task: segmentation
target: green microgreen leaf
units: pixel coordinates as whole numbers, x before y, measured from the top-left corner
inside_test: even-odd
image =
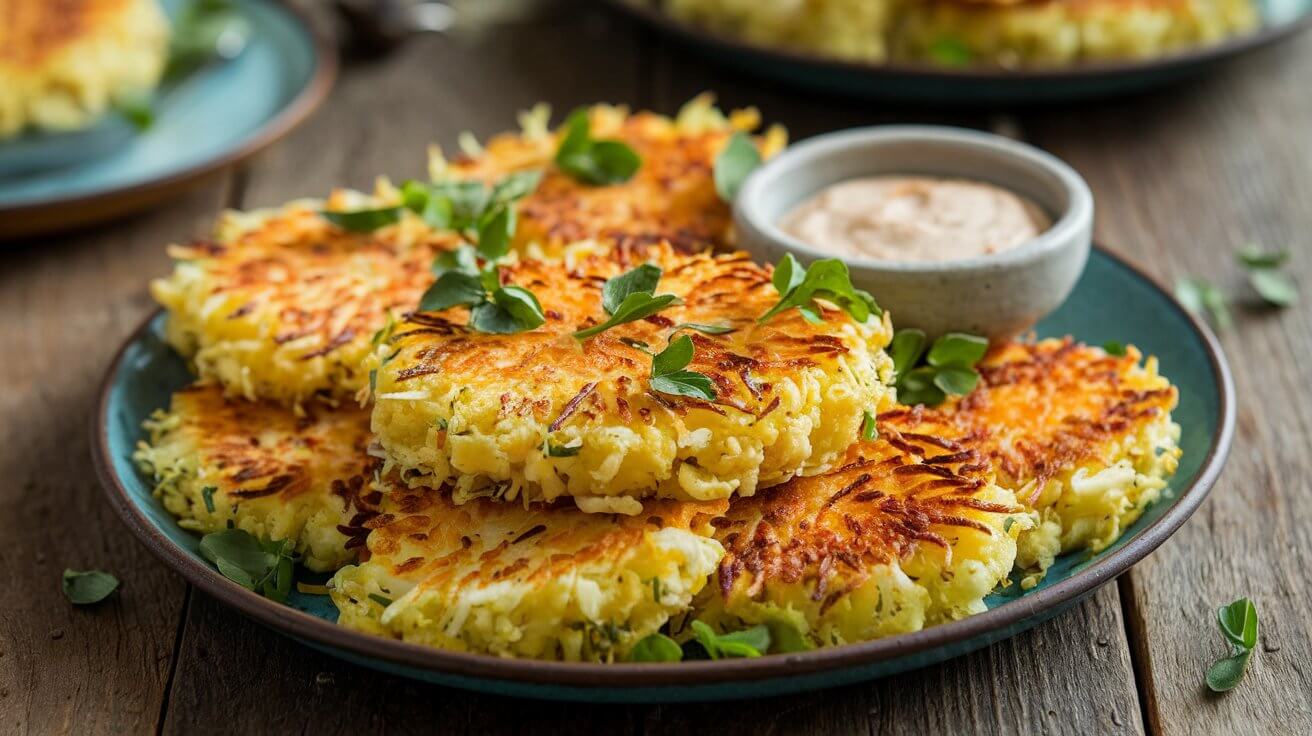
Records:
[[[462,245],[452,250],[440,252],[434,259],[431,269],[434,276],[439,277],[450,271],[455,271],[476,276],[480,273],[477,261],[477,256],[474,247],[467,245]]]
[[[565,444],[559,444],[553,443],[548,440],[544,440],[544,454],[550,457],[572,457],[578,455],[582,447],[582,443],[581,439],[577,439]]]
[[[495,261],[507,254],[516,229],[517,220],[514,208],[510,206],[500,205],[485,214],[478,227],[478,241],[477,250],[479,255],[486,260]]]
[[[929,52],[930,58],[940,65],[950,67],[965,67],[971,65],[974,60],[974,53],[961,39],[950,36],[940,36],[930,45]]]
[[[486,300],[486,290],[480,277],[459,271],[448,271],[441,276],[421,297],[418,309],[425,312],[440,311],[457,306],[469,306],[481,304]]]
[[[861,428],[861,438],[866,442],[874,440],[877,435],[877,424],[875,416],[870,411],[865,411]]]
[[[934,385],[948,395],[965,396],[975,389],[980,377],[973,368],[948,367],[938,369],[933,378]]]
[[[97,603],[103,600],[115,591],[119,584],[119,580],[112,574],[98,570],[80,571],[65,569],[62,576],[62,590],[67,599],[75,605],[87,605]]]
[[[201,491],[202,499],[207,512],[214,513],[215,511],[214,495],[217,490],[217,488],[213,486],[204,486]]]
[[[726,334],[732,332],[737,328],[729,325],[715,325],[700,323],[680,323],[673,328],[674,332],[685,329],[689,329],[706,334],[715,335]]]
[[[278,602],[285,602],[293,584],[293,544],[290,540],[264,541],[241,529],[232,528],[205,535],[201,540],[199,547],[202,556],[216,565],[221,574],[240,585]]]
[[[761,163],[762,159],[759,151],[749,135],[742,132],[737,132],[729,138],[727,143],[717,156],[714,163],[713,177],[717,193],[726,202],[732,202],[743,182]]]
[[[699,620],[693,620],[691,625],[695,638],[710,658],[714,660],[730,657],[759,657],[769,649],[770,641],[770,632],[768,626],[760,625],[740,631],[718,636],[710,626]]]
[[[1215,692],[1224,692],[1236,687],[1243,677],[1252,654],[1258,644],[1258,619],[1255,606],[1249,598],[1240,598],[1218,609],[1217,620],[1222,633],[1232,648],[1232,655],[1216,660],[1206,673],[1206,685]]]
[[[621,183],[629,180],[641,166],[641,157],[625,143],[615,140],[594,140],[591,136],[589,119],[586,109],[579,109],[570,115],[565,124],[565,133],[558,147],[555,162],[560,170],[573,178],[592,185],[604,185]]]
[[[794,622],[780,618],[776,618],[767,621],[770,637],[769,648],[778,653],[788,653],[808,651],[814,648],[807,636]]]
[[[690,363],[694,352],[694,345],[688,335],[681,335],[670,341],[667,348],[654,356],[650,381],[651,389],[660,393],[693,397],[713,402],[717,395],[712,380],[703,374],[683,369]]]
[[[925,351],[927,344],[927,337],[924,331],[914,328],[906,328],[896,332],[889,346],[889,354],[894,364],[895,373],[898,377],[904,374],[919,362]]]
[[[788,308],[799,308],[809,321],[819,321],[821,314],[813,304],[813,299],[824,299],[845,310],[855,321],[864,323],[872,314],[878,317],[882,312],[870,294],[852,286],[847,265],[839,259],[825,259],[814,262],[809,268],[804,268],[788,254],[776,268],[776,273],[772,280],[777,290],[780,285],[796,284],[785,292],[781,292],[780,300],[757,320],[762,324]]]
[[[935,340],[927,355],[928,364],[935,367],[971,367],[984,357],[989,345],[988,340],[982,337],[963,333],[948,333]]]
[[[929,367],[923,367],[910,370],[900,379],[897,385],[898,402],[907,405],[917,405],[936,406],[946,400],[946,395],[942,389],[938,387],[934,381],[937,371]]]
[[[510,314],[519,327],[515,332],[534,329],[545,323],[545,317],[541,306],[533,293],[523,287],[512,285],[507,285],[492,291],[492,300],[496,305]]]
[[[679,644],[669,637],[660,633],[653,633],[638,641],[629,652],[628,659],[633,662],[677,662],[682,660],[683,652]]]
[[[533,193],[537,188],[544,173],[540,170],[529,170],[512,173],[504,177],[492,187],[491,199],[495,204],[507,205],[517,201]]]
[[[1288,261],[1290,254],[1286,248],[1274,251],[1265,251],[1253,243],[1249,243],[1236,252],[1236,257],[1245,268],[1252,269],[1268,269],[1281,267]]]
[[[789,293],[799,286],[806,276],[806,270],[791,253],[786,253],[774,269],[772,276],[772,283],[776,290],[781,296]]]
[[[1126,355],[1126,348],[1124,344],[1118,341],[1108,341],[1103,344],[1103,350],[1109,355],[1118,357],[1122,357]]]
[[[1250,270],[1249,275],[1249,282],[1265,302],[1274,306],[1287,307],[1297,303],[1299,295],[1293,280],[1289,274],[1277,270],[1266,268]]]
[[[1227,300],[1221,290],[1209,281],[1197,278],[1183,278],[1176,281],[1175,296],[1188,311],[1201,315],[1205,313],[1210,316],[1213,324],[1220,331],[1228,330],[1233,323]]]
[[[602,323],[573,333],[574,338],[585,339],[619,325],[648,317],[678,302],[678,297],[672,294],[666,294],[655,296],[642,292],[637,292],[628,295],[612,314],[610,318]]]
[[[662,269],[654,264],[647,263],[607,280],[603,288],[603,308],[607,314],[615,314],[627,297],[635,293],[654,294],[656,288],[662,275]]]
[[[351,232],[370,232],[397,223],[400,219],[403,206],[398,205],[387,207],[346,211],[321,211],[321,216],[338,227]]]
[[[386,608],[394,602],[392,599],[382,595],[374,593],[367,594],[369,598],[383,607]]]

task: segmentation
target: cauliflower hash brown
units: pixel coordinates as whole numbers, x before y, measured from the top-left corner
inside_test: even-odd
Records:
[[[737,0],[664,0],[663,9],[677,19],[761,45],[785,47],[851,61],[934,63],[949,66],[1058,67],[1093,61],[1149,58],[1207,45],[1256,29],[1262,20],[1253,0],[830,0],[741,2]]]
[[[169,25],[156,0],[0,0],[0,111],[0,141],[30,128],[61,131],[85,128],[109,109],[118,96],[154,89],[162,74],[168,56]]]
[[[907,632],[986,610],[982,599],[1007,579],[1016,556],[1016,536],[1033,521],[1011,492],[994,484],[992,470],[977,440],[968,436],[952,439],[881,427],[881,437],[853,445],[840,469],[818,476],[796,479],[733,502],[726,514],[714,520],[715,537],[727,550],[714,579],[696,602],[698,616],[723,632],[751,625],[790,626],[802,632],[811,645],[830,646]]]
[[[1022,584],[1032,587],[1059,554],[1077,550],[1097,552],[1112,544],[1162,493],[1182,454],[1176,444],[1180,430],[1170,417],[1178,401],[1178,390],[1157,372],[1157,360],[1130,347],[1122,357],[1065,338],[1028,343],[1012,342],[993,349],[979,368],[982,382],[972,394],[935,408],[901,408],[880,416],[881,426],[927,432],[949,432],[980,437],[982,450],[997,472],[999,485],[1015,490],[1018,501],[1040,514],[1038,526],[1021,534],[1016,566],[1032,573]]]
[[[583,510],[638,514],[644,497],[702,500],[752,495],[757,489],[834,468],[858,434],[865,414],[893,408],[892,363],[883,351],[892,336],[887,316],[860,324],[838,309],[826,306],[821,323],[808,323],[797,309],[787,310],[761,325],[755,320],[778,301],[769,269],[754,264],[745,253],[682,255],[666,245],[645,249],[645,260],[664,269],[656,292],[678,295],[683,301],[643,320],[620,325],[580,342],[570,334],[605,319],[601,303],[603,282],[637,265],[607,251],[556,262],[524,261],[502,268],[502,280],[532,289],[541,302],[547,324],[531,331],[501,336],[467,330],[463,308],[411,315],[379,349],[373,428],[390,467],[399,468],[410,485],[454,486],[458,501],[478,495],[525,503],[571,495]],[[733,328],[719,336],[689,331],[696,353],[689,368],[709,376],[718,393],[714,401],[657,393],[650,388],[651,352],[660,351],[685,322]],[[548,445],[577,448],[570,457],[553,456]]]
[[[482,499],[455,506],[446,490],[412,489],[399,485],[385,489],[380,515],[369,521],[368,560],[339,571],[330,585],[332,599],[341,611],[339,622],[346,627],[445,649],[539,659],[606,661],[622,658],[634,643],[658,630],[672,615],[683,612],[706,583],[724,550],[710,536],[709,519],[725,510],[726,502],[652,502],[640,518],[583,513],[571,507],[514,504]]]
[[[158,411],[148,422],[149,441],[141,443],[133,458],[155,484],[154,493],[183,528],[204,534],[227,529],[229,524],[268,540],[292,539],[307,568],[317,571],[332,571],[353,562],[368,530],[360,524],[373,515],[370,503],[379,499],[361,495],[377,461],[368,456],[368,412],[354,407],[332,408],[317,406],[299,417],[286,407],[225,397],[221,387],[213,384],[197,384],[175,393],[169,411]]]
[[[191,361],[200,377],[220,382],[231,394],[298,405],[315,396],[332,401],[350,399],[367,384],[368,374],[359,367],[372,348],[371,339],[390,317],[413,309],[433,279],[430,268],[435,253],[455,247],[460,242],[455,234],[434,232],[408,212],[398,223],[365,234],[339,229],[318,214],[324,203],[305,199],[277,209],[226,214],[215,238],[168,249],[175,262],[173,274],[150,285],[155,299],[168,310],[167,337],[170,344]],[[327,201],[328,208],[341,209],[377,201],[351,192],[338,191]]]
[[[482,148],[448,161],[435,150],[430,167],[433,178],[478,179],[491,183],[515,171],[544,170],[544,176],[537,190],[518,203],[519,223],[514,246],[538,255],[558,256],[564,246],[587,239],[621,247],[667,242],[686,252],[732,244],[730,207],[718,196],[712,175],[715,158],[735,132],[754,130],[761,122],[755,109],[736,111],[726,116],[713,106],[711,95],[703,95],[687,103],[675,118],[648,112],[629,113],[626,108],[598,105],[588,109],[593,137],[617,139],[629,144],[643,160],[640,168],[630,181],[606,186],[583,184],[552,166],[561,135],[548,129],[549,108],[541,106],[522,116],[522,133],[496,135]],[[774,126],[757,143],[767,157],[786,145],[784,129]]]

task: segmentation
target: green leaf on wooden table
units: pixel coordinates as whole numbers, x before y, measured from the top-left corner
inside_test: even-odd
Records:
[[[1206,673],[1206,685],[1215,692],[1224,692],[1234,688],[1241,681],[1258,642],[1258,618],[1255,606],[1249,598],[1241,598],[1219,608],[1217,614],[1218,625],[1232,649],[1232,655],[1216,660]]]
[[[325,210],[320,213],[323,218],[340,228],[352,232],[370,232],[396,223],[401,219],[402,205],[347,211],[337,211]]]
[[[660,633],[653,633],[638,641],[630,651],[628,659],[633,662],[677,662],[682,660],[683,652],[679,644],[669,637]]]
[[[713,660],[731,657],[758,657],[768,651],[771,641],[769,628],[765,625],[760,625],[732,633],[717,635],[710,626],[699,620],[693,620],[691,626],[696,640]]]
[[[736,132],[729,139],[727,143],[717,156],[714,163],[713,176],[717,192],[723,201],[731,203],[746,177],[761,164],[762,159],[760,153],[749,134],[742,132]]]
[[[1235,255],[1239,261],[1245,268],[1258,269],[1279,268],[1286,263],[1290,255],[1288,249],[1282,249],[1274,251],[1264,251],[1254,243],[1250,243],[1238,250]]]
[[[268,541],[259,539],[245,530],[233,528],[205,535],[200,542],[199,549],[204,558],[215,564],[221,574],[240,585],[278,602],[285,602],[293,584],[294,545],[291,540]]]
[[[1297,303],[1299,295],[1292,278],[1289,274],[1272,269],[1257,269],[1249,272],[1249,282],[1265,302],[1274,306],[1287,307]]]
[[[97,603],[103,600],[115,591],[119,584],[119,580],[112,574],[98,570],[80,571],[65,569],[62,576],[62,590],[67,599],[75,605],[87,605]]]
[[[1229,330],[1233,323],[1227,299],[1221,290],[1209,281],[1198,278],[1182,278],[1176,281],[1175,296],[1188,311],[1198,315],[1208,314],[1214,326],[1221,331]]]
[[[608,185],[628,181],[639,169],[642,162],[640,156],[625,143],[615,140],[596,140],[592,138],[587,110],[581,108],[570,115],[564,126],[565,131],[557,150],[555,162],[560,170],[575,179],[593,185]]]

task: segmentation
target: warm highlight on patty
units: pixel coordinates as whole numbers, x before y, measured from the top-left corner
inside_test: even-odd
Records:
[[[85,127],[106,111],[118,95],[149,90],[157,84],[167,61],[169,29],[167,20],[155,0],[0,0],[0,140],[31,127],[54,130],[69,130]]]
[[[503,269],[502,280],[534,290],[547,318],[544,327],[508,336],[469,331],[464,308],[412,315],[380,351],[373,428],[388,459],[412,484],[455,485],[458,500],[479,495],[526,502],[572,495],[584,510],[639,514],[639,499],[651,496],[692,500],[745,496],[798,475],[823,472],[837,465],[858,433],[865,413],[892,408],[891,363],[882,350],[892,335],[887,316],[856,324],[847,314],[829,306],[819,324],[808,323],[797,310],[786,310],[763,325],[755,320],[778,300],[769,269],[754,264],[745,253],[684,256],[663,245],[645,250],[644,257],[665,271],[656,292],[678,295],[684,303],[579,342],[570,333],[604,320],[601,298],[604,281],[639,264],[606,252],[561,262],[523,261]],[[657,393],[650,388],[651,357],[639,345],[659,352],[685,322],[731,327],[728,334],[707,335],[689,331],[696,350],[688,369],[709,376],[719,394],[714,401]],[[550,456],[548,445],[578,448],[571,457]]]
[[[317,214],[325,203],[301,200],[275,210],[226,215],[217,238],[169,248],[176,265],[171,276],[151,282],[152,295],[169,311],[168,342],[193,363],[199,376],[220,382],[230,393],[252,399],[267,399],[295,405],[314,397],[348,401],[367,384],[368,374],[359,365],[371,349],[373,335],[386,324],[389,312],[397,316],[414,308],[433,279],[430,269],[434,254],[459,242],[454,234],[433,232],[408,213],[399,223],[365,234],[341,230]],[[337,210],[368,205],[371,200],[338,191],[326,205]]]
[[[175,393],[169,411],[158,411],[146,425],[150,441],[141,443],[133,458],[155,482],[154,493],[182,527],[202,534],[224,530],[229,524],[268,540],[292,539],[307,568],[328,572],[353,561],[368,532],[363,521],[372,517],[377,495],[368,496],[364,486],[377,462],[367,456],[368,412],[351,406],[334,409],[313,406],[302,417],[281,406],[225,397],[221,388],[213,384],[197,384]]]
[[[813,646],[835,645],[907,632],[985,610],[983,599],[1010,573],[1016,553],[1016,536],[1032,521],[1010,492],[994,484],[990,467],[977,442],[966,436],[951,439],[881,427],[880,438],[852,446],[841,469],[814,477],[800,478],[733,502],[726,514],[715,521],[715,537],[727,550],[712,583],[696,602],[696,615],[724,631],[762,623],[800,630]]]
[[[610,661],[621,658],[635,642],[660,628],[672,615],[684,611],[714,569],[723,549],[709,537],[709,518],[725,509],[725,501],[705,503],[655,502],[641,518],[582,513],[571,506],[531,507],[482,499],[456,506],[445,491],[386,486],[380,515],[369,521],[368,561],[341,570],[330,583],[332,597],[341,612],[339,623],[352,628],[443,649],[550,660]]]
[[[1118,539],[1148,505],[1158,500],[1179,460],[1179,427],[1170,419],[1179,393],[1158,371],[1155,357],[1144,361],[1140,352],[1131,346],[1122,357],[1066,339],[1026,343],[1014,342],[993,349],[980,368],[982,383],[973,393],[936,409],[906,408],[881,415],[881,424],[908,431],[942,432],[980,437],[980,449],[997,471],[999,484],[1015,490],[1018,501],[1040,512],[1040,525],[1020,538],[1019,567],[1037,572],[1045,571],[1058,554],[1078,550],[1100,551]]]
[[[550,256],[558,254],[565,245],[590,239],[622,247],[648,245],[665,240],[684,252],[731,244],[731,209],[717,194],[712,177],[715,158],[735,131],[756,129],[760,117],[754,109],[735,112],[726,117],[712,106],[709,94],[689,102],[675,119],[649,112],[630,113],[624,108],[599,105],[589,109],[593,137],[623,140],[639,154],[643,163],[633,178],[621,184],[597,186],[579,182],[554,167],[553,160],[559,144],[559,132],[547,130],[546,107],[525,115],[525,131],[495,136],[475,155],[463,155],[449,162],[437,159],[434,173],[440,177],[473,178],[494,182],[510,172],[532,169],[545,171],[538,189],[518,204],[519,224],[515,239],[517,247]],[[757,142],[766,155],[779,151],[786,141],[782,129],[775,128]]]

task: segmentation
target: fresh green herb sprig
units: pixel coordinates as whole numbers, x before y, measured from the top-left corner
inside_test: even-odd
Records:
[[[555,164],[563,172],[577,180],[593,185],[608,185],[627,182],[643,164],[640,157],[629,145],[617,140],[597,140],[592,137],[587,109],[581,108],[569,115],[564,127],[565,132],[556,153]]]
[[[1221,331],[1229,330],[1233,325],[1233,319],[1226,296],[1214,283],[1202,278],[1182,278],[1176,281],[1175,296],[1184,307],[1192,313],[1209,315],[1214,326]]]
[[[1289,250],[1263,251],[1254,244],[1250,244],[1236,252],[1236,257],[1247,272],[1250,285],[1266,303],[1279,307],[1287,307],[1297,303],[1299,295],[1296,286],[1288,273],[1280,270],[1289,259]]]
[[[602,306],[609,318],[602,323],[574,332],[573,336],[578,339],[586,339],[619,325],[645,318],[681,301],[673,294],[654,294],[663,270],[653,264],[644,264],[608,280],[603,287]]]
[[[535,191],[542,178],[542,171],[532,170],[509,174],[490,187],[482,182],[474,180],[447,180],[428,183],[409,181],[402,185],[402,200],[405,207],[419,216],[431,227],[442,230],[454,230],[475,241],[478,256],[493,262],[508,253],[517,225],[514,203]]]
[[[570,457],[577,456],[583,447],[580,438],[566,444],[556,444],[547,439],[543,443],[543,451],[546,456],[551,457]]]
[[[545,323],[545,315],[535,295],[529,290],[519,286],[500,284],[500,269],[494,261],[480,268],[472,254],[454,256],[449,264],[434,263],[434,271],[441,269],[441,274],[420,299],[419,311],[440,311],[466,305],[470,311],[467,327],[475,331],[494,334],[511,334],[534,329]]]
[[[1126,348],[1124,344],[1118,341],[1108,341],[1103,344],[1103,350],[1109,355],[1117,357],[1122,357],[1126,355]]]
[[[629,661],[636,662],[680,662],[683,658],[683,650],[675,640],[661,633],[653,633],[638,641],[629,652]]]
[[[762,161],[760,153],[748,133],[738,132],[731,137],[715,159],[713,173],[716,190],[722,200],[731,203],[734,199],[743,182],[752,171],[759,167]]]
[[[680,335],[669,342],[667,348],[653,356],[650,383],[651,389],[660,393],[693,397],[709,401],[715,400],[717,394],[711,379],[703,374],[685,369],[694,355],[694,346],[691,339],[686,335]]]
[[[65,569],[62,576],[62,590],[66,598],[75,605],[88,605],[100,602],[113,593],[119,585],[119,581],[114,575],[100,570],[80,571]]]
[[[340,210],[325,210],[320,212],[322,217],[338,227],[349,232],[372,232],[379,229],[399,222],[402,212],[402,206],[393,206],[344,211]]]
[[[758,323],[764,323],[788,308],[797,308],[808,322],[817,323],[822,321],[821,311],[814,299],[824,299],[845,310],[855,321],[863,323],[871,316],[880,316],[883,312],[870,294],[853,286],[847,265],[839,259],[825,259],[814,262],[809,268],[803,266],[790,254],[786,254],[774,270],[772,281],[781,299],[758,319]]]
[[[1224,692],[1235,688],[1243,677],[1258,640],[1258,621],[1256,608],[1249,598],[1241,598],[1219,608],[1217,614],[1218,623],[1223,635],[1232,648],[1232,655],[1216,660],[1206,673],[1206,683],[1213,692]]]
[[[294,545],[291,540],[269,541],[262,540],[244,530],[233,528],[205,535],[201,540],[199,548],[203,557],[213,563],[226,578],[277,602],[286,602],[293,583]]]
[[[715,660],[732,657],[759,657],[768,652],[771,642],[770,628],[764,624],[726,634],[716,634],[710,626],[699,620],[693,620],[691,626],[696,640],[702,647],[709,658]]]
[[[966,395],[975,389],[980,377],[975,367],[987,352],[988,342],[986,338],[962,333],[947,333],[929,345],[925,333],[919,329],[910,328],[897,331],[888,350],[894,363],[899,403],[908,405],[923,404],[927,406],[935,406],[943,402],[948,395]],[[917,367],[923,355],[926,365]]]
[[[176,81],[214,60],[234,59],[247,46],[251,32],[251,23],[232,0],[194,0],[183,8],[172,28],[170,36],[168,61],[163,76],[165,82]]]

